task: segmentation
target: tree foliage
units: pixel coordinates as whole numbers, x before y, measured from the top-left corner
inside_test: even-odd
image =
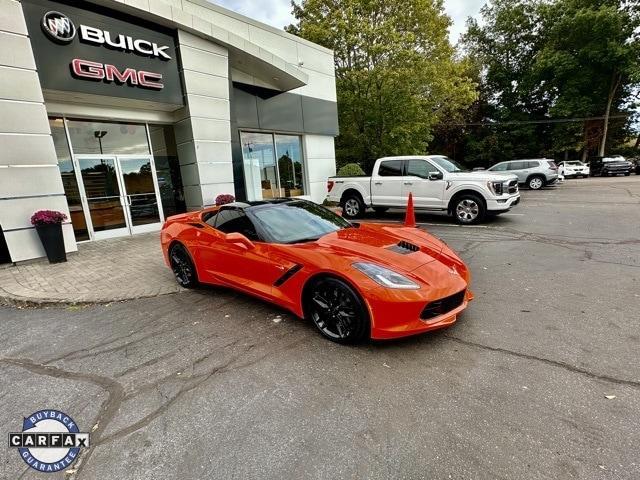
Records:
[[[469,75],[470,63],[456,59],[455,50],[448,41],[448,29],[451,21],[444,13],[442,0],[407,0],[400,2],[381,0],[303,0],[301,4],[292,3],[296,24],[287,27],[288,31],[335,51],[335,63],[340,127],[341,131],[336,144],[337,164],[358,163],[370,170],[376,158],[387,155],[425,153],[436,125],[455,122],[476,97],[475,86]]]
[[[483,163],[530,156],[577,156],[597,153],[606,122],[600,120],[552,123],[544,120],[571,118],[602,117],[610,111],[613,118],[609,123],[608,152],[619,148],[628,136],[631,120],[621,116],[637,107],[635,95],[640,84],[640,41],[638,37],[640,15],[637,1],[603,0],[494,0],[481,10],[482,22],[470,20],[463,42],[467,56],[476,63],[480,87],[479,100],[470,111],[469,119],[491,125],[466,129],[464,137],[465,155],[474,162]],[[542,123],[529,123],[537,119]]]

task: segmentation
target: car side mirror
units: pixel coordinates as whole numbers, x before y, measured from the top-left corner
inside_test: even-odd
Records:
[[[428,173],[428,179],[432,181],[439,180],[443,179],[443,173],[438,171],[433,171]]]
[[[225,240],[229,243],[241,245],[250,250],[255,248],[255,244],[244,235],[240,233],[234,232],[233,233],[229,233],[225,235]]]

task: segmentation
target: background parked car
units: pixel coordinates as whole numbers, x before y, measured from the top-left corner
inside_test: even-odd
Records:
[[[640,175],[640,157],[635,157],[637,158],[632,158],[627,160],[632,163],[632,172],[634,172],[638,175]]]
[[[626,176],[630,176],[632,169],[632,164],[624,159],[624,157],[618,156],[613,157],[591,157],[590,162],[590,176],[605,176],[622,174]]]
[[[558,164],[558,172],[566,178],[579,177],[588,177],[590,172],[588,165],[580,161],[563,161]]]
[[[556,183],[558,179],[558,167],[553,160],[545,159],[528,159],[526,160],[516,160],[501,162],[489,168],[488,170],[497,173],[501,172],[515,174],[518,178],[518,183],[527,185],[531,190],[538,190],[544,186]]]

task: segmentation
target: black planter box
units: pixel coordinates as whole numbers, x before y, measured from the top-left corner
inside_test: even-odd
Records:
[[[36,229],[44,248],[50,263],[57,263],[66,262],[66,256],[62,226],[61,224],[46,224],[42,225],[36,225]]]

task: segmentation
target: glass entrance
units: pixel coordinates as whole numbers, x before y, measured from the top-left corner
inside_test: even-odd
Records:
[[[92,239],[101,239],[125,235],[160,230],[163,219],[152,156],[86,156],[78,155],[77,159],[83,189],[85,193],[85,210],[88,214],[88,226]]]

